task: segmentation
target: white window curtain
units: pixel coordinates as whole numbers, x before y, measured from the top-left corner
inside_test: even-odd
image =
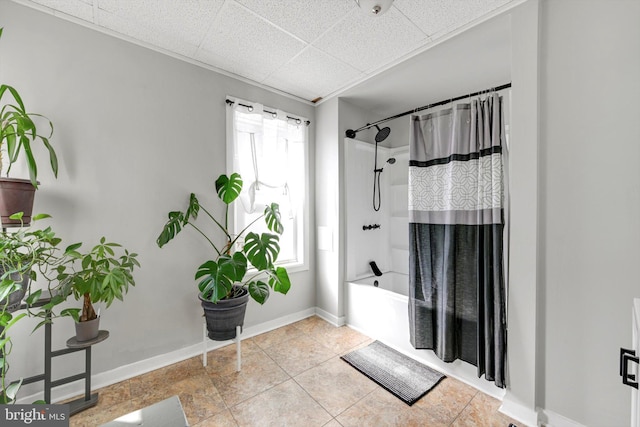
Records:
[[[307,126],[302,118],[297,120],[287,117],[291,115],[276,109],[266,108],[260,104],[232,98],[227,98],[234,103],[229,107],[228,128],[228,170],[241,174],[244,184],[240,198],[241,203],[235,205],[234,220],[234,230],[239,231],[263,213],[265,206],[274,202],[279,204],[285,231],[280,238],[281,253],[277,263],[282,264],[302,262],[303,228],[306,185],[306,157]],[[262,224],[259,220],[255,226],[255,231],[261,230]]]

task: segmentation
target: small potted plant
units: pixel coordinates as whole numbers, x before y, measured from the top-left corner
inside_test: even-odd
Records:
[[[29,227],[22,227],[13,233],[3,229],[0,235],[0,404],[14,403],[16,395],[23,381],[7,382],[7,375],[9,368],[8,357],[11,353],[12,345],[10,333],[12,327],[23,318],[27,316],[38,317],[43,319],[34,330],[51,319],[45,314],[56,305],[65,300],[59,295],[51,297],[47,295],[47,303],[34,310],[31,307],[40,297],[44,290],[40,289],[31,292],[31,282],[37,278],[42,278],[48,283],[50,296],[54,294],[51,287],[52,279],[58,266],[66,262],[66,257],[59,247],[61,240],[50,227],[39,229],[33,229]],[[22,224],[22,212],[10,216],[12,220]],[[22,303],[24,298],[27,308],[27,312],[15,313]],[[45,213],[33,216],[34,221],[51,217]]]
[[[30,223],[35,191],[38,187],[37,177],[38,173],[37,165],[31,145],[40,141],[48,151],[50,164],[53,172],[56,177],[58,172],[58,162],[56,154],[49,141],[53,133],[53,125],[50,120],[39,114],[32,113],[27,111],[21,97],[16,89],[6,84],[0,84],[0,171],[6,170],[6,178],[0,178],[0,214],[3,227],[26,225]],[[20,153],[24,155],[30,179],[9,178],[10,170],[19,157]],[[11,215],[18,212],[23,212],[22,222],[10,219]],[[7,156],[5,165],[3,162],[1,152],[6,149]],[[47,129],[47,133],[41,133],[42,125]],[[0,28],[0,38],[2,34],[2,28]]]
[[[215,340],[226,340],[234,338],[236,334],[236,326],[242,326],[249,296],[262,305],[268,298],[271,290],[284,294],[288,292],[291,285],[287,270],[274,264],[280,251],[279,236],[283,231],[278,204],[274,203],[267,206],[263,214],[236,235],[230,231],[228,219],[230,206],[238,197],[242,190],[243,182],[240,174],[234,173],[230,177],[222,173],[215,182],[217,196],[225,205],[224,219],[218,220],[200,204],[195,195],[191,193],[188,206],[184,212],[176,211],[169,212],[168,220],[157,240],[158,247],[163,247],[188,225],[201,234],[212,248],[214,257],[201,264],[194,275],[198,282],[199,298],[205,313],[209,338]],[[218,231],[216,235],[208,236],[196,223],[201,209],[208,220],[215,224]],[[266,232],[260,234],[250,231],[251,225],[263,218],[271,234]]]
[[[58,291],[64,299],[71,295],[78,301],[83,300],[82,308],[70,308],[60,311],[60,316],[72,316],[76,323],[76,340],[81,341],[86,341],[96,338],[99,334],[99,324],[100,316],[95,310],[93,304],[100,302],[106,303],[107,309],[117,299],[122,301],[130,286],[135,286],[133,275],[134,268],[140,266],[135,253],[131,253],[118,243],[108,242],[103,236],[99,243],[86,254],[78,252],[83,243],[78,243],[70,246],[65,250],[65,254],[71,261],[64,263],[57,268]]]
[[[0,233],[0,298],[0,304],[8,312],[13,312],[19,307],[30,285],[30,282],[38,277],[38,273],[50,283],[52,271],[65,261],[60,256],[58,247],[61,241],[50,227],[42,229],[33,229],[29,227],[22,227],[13,233],[3,229]],[[11,219],[22,225],[23,212],[11,215]],[[34,221],[51,217],[47,214],[40,214],[33,217]],[[35,299],[40,296],[41,291],[33,294]]]

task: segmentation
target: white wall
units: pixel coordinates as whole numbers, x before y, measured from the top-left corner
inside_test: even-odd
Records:
[[[391,206],[389,178],[390,170],[393,166],[385,163],[389,156],[389,148],[378,147],[378,167],[383,169],[376,184],[376,205],[380,208],[376,212],[373,207],[373,193],[375,145],[354,139],[344,138],[343,147],[345,159],[344,180],[343,190],[345,195],[345,281],[351,281],[358,278],[368,277],[374,274],[369,263],[374,261],[382,272],[391,271],[392,267],[390,245],[390,224],[389,217]],[[378,229],[363,229],[363,226],[380,225]]]
[[[544,394],[541,406],[588,426],[628,426],[630,417],[630,388],[622,385],[618,372],[619,348],[631,343],[631,298],[640,296],[640,281],[637,270],[640,253],[640,137],[637,123],[640,116],[640,3],[636,0],[596,1],[560,0],[542,2],[540,36],[541,85],[540,126],[540,180],[542,308],[544,335]]]
[[[316,230],[319,246],[316,253],[317,270],[316,287],[316,299],[317,307],[323,311],[322,315],[335,323],[343,322],[342,295],[342,287],[338,284],[341,276],[340,247],[340,201],[339,156],[338,113],[338,99],[333,99],[317,107],[316,116],[317,126],[316,145]]]
[[[45,167],[41,168],[41,189],[37,192],[35,211],[53,214],[52,225],[66,242],[85,241],[91,244],[103,234],[138,253],[142,267],[135,275],[137,285],[121,303],[116,301],[108,311],[103,311],[101,328],[110,330],[110,338],[95,348],[93,359],[94,374],[190,346],[201,341],[202,314],[193,277],[196,267],[208,256],[206,247],[195,234],[187,231],[164,249],[157,248],[155,241],[165,221],[168,210],[183,209],[191,190],[214,203],[213,180],[225,170],[225,95],[234,95],[310,118],[310,154],[314,153],[315,117],[314,107],[63,20],[7,1],[0,3],[0,26],[5,28],[0,44],[0,81],[16,86],[30,110],[47,115],[55,125],[54,143],[61,161],[59,178],[55,181]],[[315,307],[315,264],[312,258],[310,271],[291,274],[293,287],[287,296],[276,294],[263,306],[252,303],[248,308],[245,326],[250,326]],[[28,335],[35,323],[24,320],[14,331],[11,376],[26,376],[41,373],[43,353],[41,331],[33,336]],[[54,348],[61,348],[74,331],[71,319],[59,319],[54,324]],[[75,372],[79,357],[58,358],[54,366],[57,376]],[[311,156],[311,224],[314,224],[314,160]],[[310,250],[315,247],[312,228]],[[41,389],[40,384],[24,390]]]

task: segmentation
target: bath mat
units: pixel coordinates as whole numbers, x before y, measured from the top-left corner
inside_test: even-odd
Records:
[[[341,357],[344,360],[365,375],[407,404],[412,405],[442,380],[446,376],[377,341],[375,341],[368,346],[349,353]]]

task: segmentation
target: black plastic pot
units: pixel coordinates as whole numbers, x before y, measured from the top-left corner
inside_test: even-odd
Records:
[[[6,311],[11,312],[15,311],[19,308],[26,293],[29,285],[30,278],[29,274],[23,274],[21,284],[22,288],[21,289],[10,294],[4,299],[0,301],[0,305],[7,305]],[[16,273],[11,275],[11,279],[15,281],[20,280],[20,275]],[[0,275],[4,274],[4,270],[0,266]]]
[[[236,337],[236,326],[243,326],[246,309],[249,297],[248,291],[243,288],[240,295],[234,298],[217,301],[215,304],[202,298],[201,292],[198,296],[203,307],[206,320],[208,336],[211,340],[222,341],[233,339]]]

